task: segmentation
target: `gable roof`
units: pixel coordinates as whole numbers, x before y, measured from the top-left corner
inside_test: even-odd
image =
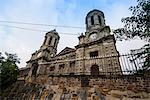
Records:
[[[75,49],[68,47],[65,48],[60,52],[56,55],[58,56],[63,55],[68,53],[76,51],[75,50]]]

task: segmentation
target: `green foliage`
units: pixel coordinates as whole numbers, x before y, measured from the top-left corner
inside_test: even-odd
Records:
[[[117,39],[121,40],[126,39],[124,40],[132,39],[138,37],[145,41],[150,42],[150,0],[137,0],[137,4],[136,6],[132,6],[128,9],[132,12],[132,16],[124,18],[122,18],[122,22],[124,23],[124,26],[125,27],[121,28],[114,30],[114,33],[117,38]],[[145,59],[145,61],[143,63],[143,68],[138,71],[138,72],[142,72],[142,74],[144,70],[144,72],[149,71],[150,71],[150,50],[149,52],[150,48],[150,44],[149,43],[147,44],[146,45],[142,47],[140,52],[138,52],[138,56],[134,59],[139,58]],[[145,54],[144,58],[142,58],[144,53],[144,56]]]
[[[132,12],[132,16],[128,17],[122,19],[122,21],[125,25],[124,24],[124,28],[120,28],[114,31],[114,32],[118,39],[119,38],[120,40],[125,39],[131,39],[135,37],[140,37],[140,38],[145,40],[149,42],[150,42],[150,0],[137,0],[137,4],[138,3],[136,6],[132,6],[128,9]]]
[[[19,63],[20,58],[19,60],[16,54],[12,54],[6,53],[5,52],[6,58],[2,56],[2,53],[0,53],[0,79],[1,77],[0,83],[1,89],[4,89],[17,80],[17,76],[19,71],[18,67],[16,63]]]

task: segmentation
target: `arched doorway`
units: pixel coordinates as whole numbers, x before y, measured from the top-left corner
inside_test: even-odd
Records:
[[[36,77],[38,67],[38,63],[36,62],[35,61],[32,65],[33,69],[32,70],[32,76],[35,76]]]
[[[95,64],[96,65],[92,65],[91,70],[91,75],[99,75],[99,66]]]

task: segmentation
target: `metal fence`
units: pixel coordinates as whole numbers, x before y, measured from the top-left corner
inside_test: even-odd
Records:
[[[149,74],[150,72],[150,65],[149,67],[150,59],[148,51],[147,53],[137,53],[118,55],[101,56],[99,57],[92,57],[80,59],[75,59],[61,60],[57,60],[53,62],[40,63],[42,64],[40,65],[45,65],[49,67],[53,64],[54,65],[59,66],[59,64],[73,62],[71,61],[80,62],[80,61],[82,62],[84,67],[90,66],[92,65],[85,64],[92,61],[99,64],[99,63],[103,64],[101,66],[101,68],[98,73],[100,73],[97,75],[119,75],[127,75],[138,74],[142,75],[145,74]],[[61,70],[61,72],[60,73],[59,70],[57,72],[53,71],[48,74],[53,75],[91,75],[91,71],[89,70],[80,71],[72,73]],[[118,66],[120,66],[120,69],[119,70],[116,68],[119,68]],[[113,67],[117,65],[118,65],[117,67]],[[115,60],[118,60],[116,63]],[[105,61],[105,63],[101,63]],[[64,67],[68,67],[70,66],[66,66]],[[111,64],[108,63],[111,62]],[[147,63],[149,64],[146,64]]]
[[[146,60],[146,55],[148,54],[144,53],[146,54],[135,53],[137,54],[130,54],[120,55],[119,59],[123,74],[136,74],[134,73],[139,74],[138,72],[143,70],[144,73],[146,67],[150,67],[150,66],[144,65],[147,61]]]

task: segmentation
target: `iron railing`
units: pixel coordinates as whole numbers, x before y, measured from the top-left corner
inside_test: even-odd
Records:
[[[116,75],[120,74],[124,75],[135,74],[143,74],[147,73],[147,75],[150,71],[150,66],[145,66],[145,62],[150,62],[150,59],[147,60],[146,55],[149,53],[140,54],[142,53],[137,53],[135,54],[131,54],[115,55],[104,56],[96,57],[83,58],[77,59],[60,60],[57,60],[53,62],[40,63],[40,65],[47,65],[45,66],[49,67],[53,64],[54,65],[59,66],[59,64],[73,62],[71,61],[75,61],[75,65],[76,63],[77,62],[83,61],[82,62],[84,67],[90,66],[94,63],[88,64],[85,63],[89,62],[94,62],[98,64],[99,63],[101,63],[102,66],[100,66],[101,68],[99,72],[99,75],[106,75],[104,74],[111,75]],[[54,71],[48,73],[51,75],[91,75],[91,70],[85,71],[86,70],[78,72],[74,71],[74,73],[66,72],[62,70],[63,71],[57,71],[57,73],[54,69]],[[120,70],[117,69],[116,70],[114,66],[120,67]],[[67,67],[69,68],[69,66],[64,66]],[[113,62],[116,61],[118,62]],[[147,68],[146,70],[144,69]],[[73,66],[75,67],[77,66]],[[113,66],[114,68],[112,68]]]

